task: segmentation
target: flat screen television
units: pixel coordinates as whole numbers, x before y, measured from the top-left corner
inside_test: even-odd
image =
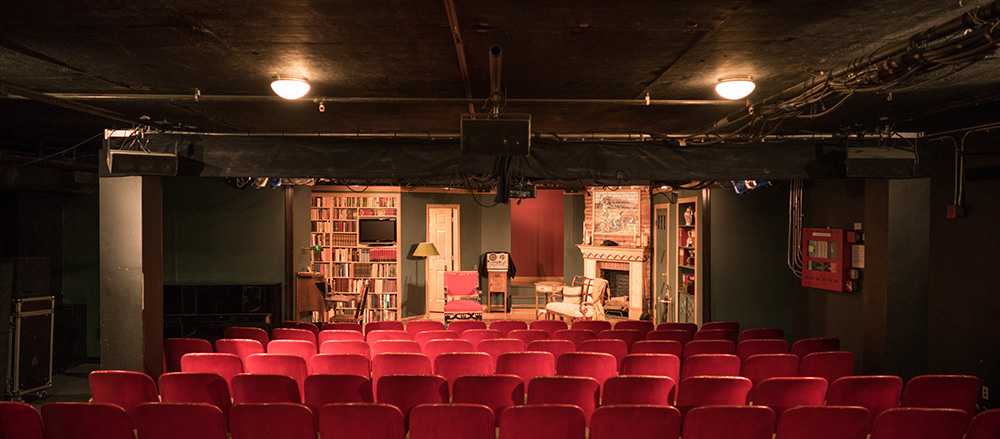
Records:
[[[384,218],[380,219],[374,218],[361,218],[359,221],[359,243],[364,244],[388,244],[395,243],[396,239],[396,219]]]

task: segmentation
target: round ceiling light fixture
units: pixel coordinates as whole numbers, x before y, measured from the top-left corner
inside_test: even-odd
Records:
[[[725,99],[732,100],[736,100],[743,99],[755,90],[755,84],[750,76],[730,76],[721,78],[715,88],[716,92]]]
[[[310,86],[306,78],[299,76],[280,75],[275,77],[275,80],[271,83],[271,87],[275,94],[284,99],[291,100],[295,100],[301,98],[310,90]]]

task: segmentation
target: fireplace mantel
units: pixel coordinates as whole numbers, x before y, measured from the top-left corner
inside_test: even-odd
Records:
[[[577,246],[582,252],[584,263],[584,276],[595,278],[600,277],[598,262],[603,261],[624,262],[629,264],[629,297],[628,319],[639,319],[643,313],[644,298],[648,296],[649,288],[649,261],[652,251],[649,247],[600,246],[577,244]]]
[[[648,260],[652,250],[648,247],[637,247],[639,248],[616,246],[608,246],[576,245],[580,249],[585,260],[590,259],[606,261],[639,262],[644,262]]]

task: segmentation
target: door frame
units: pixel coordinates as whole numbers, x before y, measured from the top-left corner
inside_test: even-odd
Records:
[[[425,207],[425,233],[424,242],[430,242],[430,228],[431,220],[430,209],[450,209],[454,212],[453,219],[453,225],[450,232],[452,235],[451,239],[452,245],[452,270],[461,270],[461,264],[460,219],[461,209],[459,204],[427,204]],[[425,261],[424,274],[425,286],[428,284],[432,274],[432,267],[429,261]],[[429,314],[431,310],[430,302],[433,296],[429,290],[425,290],[425,308]],[[442,285],[442,282],[437,282],[437,285]],[[443,299],[443,290],[440,295]]]
[[[659,203],[652,206],[652,216],[651,227],[653,232],[651,245],[652,249],[652,292],[651,296],[654,322],[657,323],[677,321],[676,310],[677,297],[674,287],[674,274],[671,269],[673,265],[673,251],[670,251],[674,243],[672,239],[675,234],[672,220],[676,205],[671,203]],[[663,314],[659,313],[659,286],[656,282],[660,276],[660,270],[663,270],[663,282],[665,286],[664,297],[669,298],[670,302],[665,308]],[[660,231],[657,225],[658,216],[657,212],[662,209],[666,212],[664,230]],[[658,259],[660,252],[664,252],[665,258],[661,263]],[[663,238],[665,248],[659,248],[661,234]]]

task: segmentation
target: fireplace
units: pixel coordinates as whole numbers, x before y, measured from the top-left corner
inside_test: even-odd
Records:
[[[623,296],[627,298],[629,291],[629,274],[627,270],[609,270],[601,269],[600,276],[609,281],[607,297],[612,298]]]
[[[629,277],[629,273],[627,269],[627,263],[625,270],[606,268],[599,261],[600,276],[608,281],[608,290],[605,297],[604,308],[606,313],[612,313],[621,316],[627,316],[628,311]]]
[[[606,309],[616,308],[621,310],[623,315],[631,319],[639,319],[648,306],[650,275],[650,249],[646,247],[602,246],[576,245],[581,249],[584,261],[584,275],[593,278],[604,278],[609,280],[609,291],[606,295]]]

